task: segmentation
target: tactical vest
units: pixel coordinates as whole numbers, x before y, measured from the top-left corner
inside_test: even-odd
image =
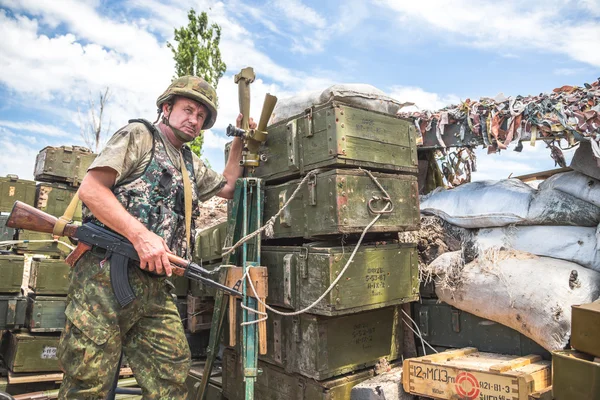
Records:
[[[195,226],[194,221],[200,216],[197,192],[191,151],[185,144],[182,148],[185,165],[189,173],[191,183],[192,203],[192,219],[190,241],[191,252],[187,250],[185,228],[185,211],[183,177],[181,173],[170,160],[165,145],[159,136],[160,132],[146,120],[136,119],[128,123],[140,122],[144,124],[153,136],[153,144],[150,160],[144,172],[139,176],[132,179],[127,179],[112,188],[113,193],[126,210],[150,230],[163,238],[171,251],[183,258],[191,259],[195,243]],[[97,221],[88,208],[83,205],[83,222]]]

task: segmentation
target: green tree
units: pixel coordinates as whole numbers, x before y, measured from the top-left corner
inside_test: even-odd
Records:
[[[171,49],[175,63],[176,76],[174,78],[186,75],[195,75],[203,78],[216,89],[219,81],[226,70],[226,64],[222,61],[219,46],[221,35],[221,27],[215,23],[209,24],[206,12],[202,12],[198,15],[192,7],[188,13],[188,25],[174,30],[174,39],[177,43],[176,47],[167,41],[167,46]],[[190,148],[200,157],[202,153],[203,135],[201,134],[190,144]]]

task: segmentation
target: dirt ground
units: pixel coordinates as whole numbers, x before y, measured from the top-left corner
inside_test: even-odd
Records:
[[[214,225],[227,219],[227,200],[216,196],[215,196],[207,201],[202,203],[200,207],[200,217],[196,221],[197,229],[202,229]]]

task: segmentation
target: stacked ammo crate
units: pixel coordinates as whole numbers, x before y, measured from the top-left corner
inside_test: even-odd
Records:
[[[62,236],[57,243],[52,241],[52,235],[19,230],[7,233],[16,241],[9,253],[0,256],[0,291],[11,290],[11,297],[0,300],[0,329],[5,329],[0,347],[0,354],[9,374],[9,381],[25,374],[56,372],[60,371],[56,354],[60,333],[64,327],[70,268],[63,260],[70,251],[69,247],[61,243],[70,243],[68,238]],[[41,150],[37,157],[34,172],[35,179],[40,182],[18,180],[10,176],[8,182],[2,182],[2,213],[10,212],[15,201],[19,200],[57,217],[63,215],[95,155],[88,149],[76,146],[48,147]],[[81,222],[81,208],[79,205],[73,217],[76,223]],[[7,231],[5,224],[8,214],[2,217],[3,232]],[[8,188],[8,196],[4,189],[5,184]],[[21,390],[13,388],[16,392]]]
[[[314,303],[331,285],[348,262],[360,235],[377,215],[381,215],[368,232],[343,276],[326,297],[305,313],[284,317],[268,310],[267,331],[267,354],[259,357],[260,372],[255,387],[257,399],[349,399],[351,387],[373,376],[375,366],[401,359],[403,343],[400,309],[402,304],[417,300],[419,296],[416,244],[400,242],[398,232],[417,230],[419,225],[416,142],[413,124],[393,116],[332,101],[269,126],[267,143],[262,149],[261,164],[254,175],[266,181],[264,213],[265,221],[276,213],[289,199],[307,173],[316,169],[316,175],[310,177],[274,224],[274,237],[261,244],[261,264],[268,269],[268,305],[283,312],[299,311]],[[225,350],[223,362],[223,391],[226,398],[236,400],[244,398],[240,345]],[[378,213],[388,204],[379,184],[386,190],[392,204],[387,213]],[[377,181],[363,170],[369,170]]]

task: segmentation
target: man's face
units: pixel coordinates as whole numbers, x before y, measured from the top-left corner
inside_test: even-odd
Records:
[[[163,111],[168,117],[170,125],[190,136],[192,139],[198,136],[206,118],[208,117],[208,110],[204,105],[184,97],[176,97],[176,98],[171,110],[166,104]]]

